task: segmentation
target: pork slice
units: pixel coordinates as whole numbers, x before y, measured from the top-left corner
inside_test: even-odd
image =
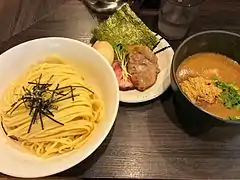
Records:
[[[151,62],[155,64],[157,64],[158,59],[156,55],[153,53],[151,49],[146,46],[142,45],[131,45],[127,46],[129,52],[138,52],[142,54]]]
[[[121,65],[117,62],[115,61],[112,66],[117,78],[119,86],[119,89],[123,91],[130,90],[134,89],[134,86],[129,77],[127,80],[123,79],[122,74],[122,70]]]
[[[131,75],[131,80],[136,89],[140,90],[138,91],[143,91],[147,89],[153,85],[156,82],[158,73],[160,72],[160,70],[158,66],[157,59],[156,55],[147,47],[145,46],[141,46],[137,45],[136,47],[131,46],[132,50],[132,53],[130,50],[129,57],[128,65],[127,67],[128,71]]]

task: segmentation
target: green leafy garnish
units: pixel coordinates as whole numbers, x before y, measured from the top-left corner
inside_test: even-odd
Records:
[[[131,9],[127,3],[125,3],[122,7],[117,10],[114,14],[105,21],[99,24],[93,31],[93,36],[91,40],[92,43],[97,40],[102,41],[107,41],[113,46],[115,46],[119,44],[128,45],[145,45],[152,49],[155,45],[159,43],[159,40],[155,35],[137,16]]]
[[[121,66],[122,70],[122,76],[124,80],[127,80],[130,75],[127,70],[128,56],[128,52],[127,48],[123,45],[121,44],[119,44],[113,47],[113,48],[115,52],[117,60]]]
[[[231,116],[230,115],[229,120],[239,121],[240,120],[240,116]]]
[[[222,90],[221,94],[220,95],[220,99],[224,105],[225,107],[230,108],[236,108],[240,110],[240,93],[239,88],[230,83],[224,82],[217,80],[216,79],[215,84],[216,86]]]

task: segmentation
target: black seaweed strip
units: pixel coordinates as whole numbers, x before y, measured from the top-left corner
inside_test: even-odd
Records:
[[[171,47],[172,46],[168,46],[164,47],[159,50],[153,53],[156,54],[157,54],[161,52],[166,50],[167,49]]]
[[[93,94],[94,94],[94,92],[87,88],[83,86],[73,86],[71,87],[75,87],[78,88],[76,87],[82,88],[87,90]]]
[[[61,125],[65,125],[64,124],[56,120],[50,116],[46,114],[46,113],[41,110],[40,112],[45,116],[52,120],[53,121]]]
[[[19,107],[24,103],[26,102],[24,101],[22,101],[22,102],[18,104],[15,108],[12,109],[10,114],[11,114]],[[9,110],[9,112],[10,112],[10,111]]]
[[[3,122],[1,120],[1,125],[3,130],[6,135],[8,135],[8,134],[3,125]]]
[[[74,101],[73,90],[72,86],[70,86],[71,90],[71,93],[72,101]]]
[[[42,115],[40,109],[39,110],[39,117],[41,125],[42,130],[44,130],[43,120],[42,119]]]
[[[68,99],[72,98],[70,95],[69,97],[63,98],[61,97],[53,101],[53,102],[57,103],[55,102],[58,102]],[[74,96],[75,97],[80,95],[78,94],[76,94],[72,96]]]

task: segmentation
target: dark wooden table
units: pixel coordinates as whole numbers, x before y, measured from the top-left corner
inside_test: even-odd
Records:
[[[85,161],[66,171],[55,175],[51,177],[68,179],[105,177],[110,178],[146,178],[169,179],[240,179],[240,127],[214,127],[207,132],[198,136],[192,136],[192,133],[199,130],[184,127],[179,122],[174,109],[171,88],[161,96],[150,102],[138,104],[125,104],[121,103],[115,125],[108,137],[100,147],[89,157]],[[61,36],[73,38],[88,43],[91,36],[91,29],[96,26],[99,15],[91,12],[78,0],[35,0],[30,2],[30,0],[0,0],[0,52],[20,43],[31,39],[50,36]],[[213,29],[222,29],[240,33],[240,0],[208,0],[202,6],[198,17],[193,25],[189,35],[199,31]],[[136,12],[150,28],[157,32],[156,26],[157,18],[157,8],[148,9],[135,6]],[[175,50],[181,41],[169,41]],[[1,175],[0,177],[6,177],[5,175]]]

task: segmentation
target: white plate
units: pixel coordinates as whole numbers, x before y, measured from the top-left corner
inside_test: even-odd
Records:
[[[21,44],[7,51],[0,56],[0,80],[1,84],[0,89],[0,96],[12,80],[16,79],[21,74],[25,72],[28,67],[47,57],[49,55],[54,54],[58,55],[64,59],[71,61],[77,69],[81,70],[81,73],[87,82],[95,87],[104,102],[104,110],[102,120],[98,124],[86,143],[80,148],[66,154],[47,159],[42,159],[19,149],[21,148],[8,139],[0,126],[0,172],[11,176],[29,178],[41,177],[51,175],[65,170],[81,162],[97,149],[97,148],[103,141],[111,129],[117,114],[119,101],[118,84],[114,71],[107,61],[96,50],[85,44],[75,40],[64,38],[44,38],[42,39],[38,39]]]
[[[159,96],[164,92],[165,92],[170,85],[171,80],[170,79],[170,72],[172,60],[174,53],[173,49],[171,47],[157,54],[158,62],[159,67],[161,71],[158,75],[156,83],[153,86],[146,90],[142,92],[135,90],[124,91],[120,91],[120,100],[121,102],[132,103],[138,103],[148,101],[153,99]],[[162,40],[161,41],[158,46],[154,49],[154,53],[155,52],[165,47],[170,46],[168,42],[159,35],[157,35],[157,37]]]

